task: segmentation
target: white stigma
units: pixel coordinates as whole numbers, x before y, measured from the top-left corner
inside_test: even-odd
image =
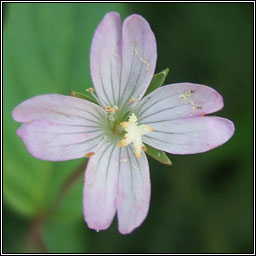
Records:
[[[145,124],[139,125],[138,124],[136,115],[133,112],[129,117],[129,118],[128,122],[121,122],[120,125],[125,129],[126,133],[123,139],[119,142],[119,147],[123,147],[128,145],[132,143],[135,151],[134,152],[137,158],[139,158],[141,154],[141,151],[146,148],[145,147],[142,142],[142,136],[154,130],[154,128],[146,125]]]

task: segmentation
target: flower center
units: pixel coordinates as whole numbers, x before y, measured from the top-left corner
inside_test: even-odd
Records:
[[[116,105],[112,107],[107,105],[106,107],[105,105],[105,110],[107,113],[107,120],[102,123],[103,126],[101,127],[104,129],[105,133],[105,137],[109,139],[114,143],[115,143],[121,139],[124,135],[124,133],[125,133],[123,129],[120,125],[120,122],[126,118],[124,117],[128,115],[127,114],[123,114],[123,112],[119,110],[118,106],[116,106]]]
[[[154,128],[146,125],[145,124],[139,125],[138,124],[136,115],[133,112],[129,117],[128,122],[122,122],[121,121],[120,126],[122,126],[126,132],[123,139],[119,142],[119,147],[123,147],[128,145],[132,143],[134,148],[134,152],[137,158],[139,158],[141,154],[141,152],[145,147],[142,142],[142,136],[150,132],[154,131]]]

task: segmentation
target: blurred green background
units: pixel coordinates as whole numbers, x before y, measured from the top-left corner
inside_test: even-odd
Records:
[[[34,3],[28,4],[10,3],[4,5],[3,50],[4,113],[3,182],[3,249],[5,253],[38,252],[59,253],[63,252],[84,253],[253,253],[253,247],[253,3],[127,3],[112,4],[66,3],[54,4]],[[83,92],[92,85],[89,69],[89,53],[92,36],[97,25],[108,11],[119,11],[123,19],[134,12],[140,14],[148,20],[157,38],[158,50],[157,72],[169,66],[170,71],[166,84],[186,81],[205,84],[213,87],[223,95],[226,105],[217,115],[229,118],[235,123],[236,131],[232,139],[221,147],[206,153],[196,155],[170,156],[173,163],[172,167],[160,165],[150,158],[152,188],[152,198],[148,216],[142,226],[129,235],[125,236],[118,233],[116,219],[108,230],[97,233],[87,228],[82,216],[83,160],[53,163],[39,160],[31,156],[16,133],[19,124],[12,119],[11,113],[15,106],[24,100],[35,95],[51,93],[69,94],[70,89]]]

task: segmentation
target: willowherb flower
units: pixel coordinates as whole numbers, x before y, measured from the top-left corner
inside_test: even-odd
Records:
[[[90,157],[86,171],[83,197],[84,217],[89,227],[96,230],[108,229],[117,211],[119,231],[124,234],[130,233],[143,222],[148,212],[151,191],[148,162],[145,153],[147,145],[174,154],[193,154],[207,151],[223,144],[233,135],[234,127],[232,122],[224,118],[204,115],[220,110],[223,106],[223,101],[221,95],[211,88],[203,85],[188,83],[179,83],[167,85],[159,88],[143,97],[153,77],[157,58],[156,41],[148,23],[140,15],[132,15],[125,19],[122,26],[119,13],[111,12],[106,15],[97,28],[92,41],[90,59],[91,74],[96,93],[91,87],[89,90],[98,102],[99,105],[76,97],[53,94],[36,96],[23,102],[14,109],[13,114],[14,119],[22,124],[16,133],[21,137],[30,153],[40,159],[52,161],[61,161],[85,157]]]

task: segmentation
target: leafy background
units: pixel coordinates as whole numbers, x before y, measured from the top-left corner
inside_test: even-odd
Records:
[[[115,4],[65,3],[9,3],[4,5],[3,50],[3,80],[4,84],[3,139],[3,251],[7,253],[41,252],[58,253],[64,252],[83,253],[253,253],[253,77],[253,3],[119,3]],[[158,59],[157,72],[169,66],[170,70],[166,83],[189,81],[212,86],[222,94],[225,100],[225,108],[217,114],[235,121],[236,133],[229,142],[221,147],[203,154],[180,156],[170,155],[173,163],[172,167],[160,165],[151,158],[150,162],[152,186],[152,196],[149,214],[142,226],[131,234],[126,236],[120,235],[117,230],[116,220],[107,231],[97,233],[88,229],[83,220],[82,209],[82,196],[84,160],[77,160],[60,163],[54,163],[35,159],[27,152],[22,142],[15,133],[19,125],[11,118],[11,113],[15,106],[24,100],[35,95],[51,93],[69,94],[70,89],[83,92],[92,85],[89,70],[89,49],[94,30],[107,11],[117,11],[124,18],[132,13],[139,13],[147,19],[156,35],[158,46]]]

